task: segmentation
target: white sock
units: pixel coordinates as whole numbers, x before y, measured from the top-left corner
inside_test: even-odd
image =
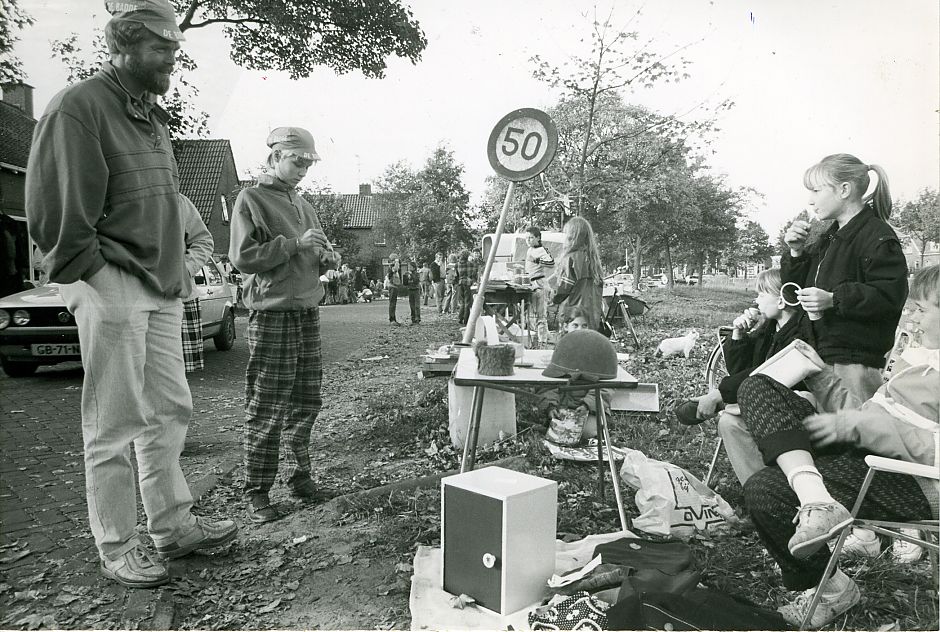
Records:
[[[846,587],[852,580],[838,568],[828,580],[827,580],[822,589],[822,595],[827,596],[835,596],[845,591]]]
[[[811,503],[825,503],[834,501],[824,484],[821,474],[814,466],[805,465],[796,468],[787,473],[788,482],[791,488],[798,496],[801,506]]]

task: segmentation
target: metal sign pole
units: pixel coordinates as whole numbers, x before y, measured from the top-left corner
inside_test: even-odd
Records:
[[[515,182],[510,181],[507,190],[504,202],[493,239],[491,247],[486,260],[482,277],[479,282],[478,288],[469,317],[462,342],[468,344],[473,340],[476,322],[481,314],[485,298],[485,290],[488,282],[500,239],[504,229],[504,225],[514,190]]]
[[[508,180],[509,184],[492,243],[468,320],[462,342],[467,345],[473,340],[477,321],[483,309],[486,290],[513,194],[515,183],[528,180],[540,174],[552,162],[558,143],[557,129],[549,116],[542,111],[530,108],[522,108],[510,112],[497,123],[490,134],[487,144],[487,154],[490,164],[497,173]]]

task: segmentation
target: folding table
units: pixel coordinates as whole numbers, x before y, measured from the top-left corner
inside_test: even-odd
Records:
[[[596,400],[598,441],[598,496],[604,498],[604,473],[603,452],[605,445],[622,528],[626,530],[627,526],[616,465],[612,452],[606,415],[601,400],[600,389],[627,389],[639,391],[640,399],[648,401],[651,391],[658,399],[658,388],[652,384],[642,384],[634,377],[618,366],[615,379],[592,382],[572,382],[563,378],[552,378],[541,375],[547,365],[552,352],[525,349],[520,365],[515,367],[513,375],[501,376],[481,375],[477,369],[477,360],[472,348],[466,348],[461,350],[453,375],[454,383],[459,386],[470,386],[474,388],[468,425],[461,465],[461,472],[473,469],[485,389],[493,389],[525,395],[532,395],[532,387],[543,389],[547,387],[565,391],[590,389],[594,391]],[[638,406],[637,410],[650,410],[644,406]]]

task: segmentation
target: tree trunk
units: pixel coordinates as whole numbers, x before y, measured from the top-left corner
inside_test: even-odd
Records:
[[[675,286],[673,266],[671,256],[671,251],[668,238],[667,237],[665,245],[665,252],[667,272],[667,285],[668,289],[673,290]]]
[[[634,256],[633,277],[634,275],[633,284],[634,293],[639,290],[639,286],[641,274],[642,255],[641,252],[641,237],[637,236],[634,246]]]

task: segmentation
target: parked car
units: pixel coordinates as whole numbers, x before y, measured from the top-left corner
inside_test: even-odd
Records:
[[[0,298],[0,366],[9,377],[25,377],[33,374],[39,366],[81,359],[77,326],[73,316],[66,308],[59,291],[60,287],[58,283],[49,283],[43,286]],[[234,308],[235,304],[232,289],[214,261],[209,261],[194,278],[196,292],[199,297],[204,339],[212,339],[217,350],[226,351],[232,348],[235,338]]]

